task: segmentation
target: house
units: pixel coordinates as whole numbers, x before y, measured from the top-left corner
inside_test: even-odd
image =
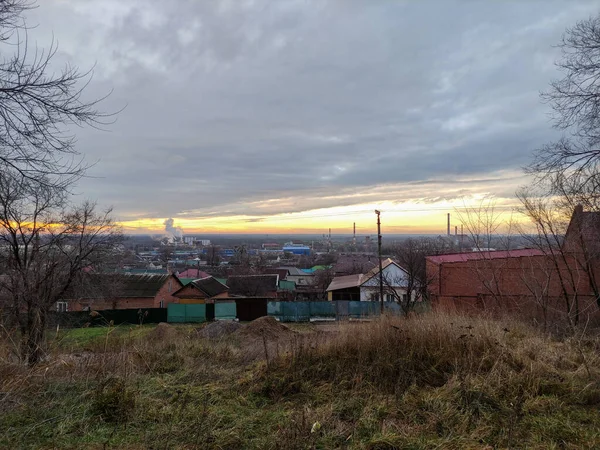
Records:
[[[566,252],[586,257],[588,260],[600,261],[600,212],[583,211],[582,205],[577,205],[574,210],[568,227],[565,236],[563,244],[563,248]]]
[[[600,290],[596,280],[600,280],[600,212],[584,212],[582,206],[576,206],[561,246],[557,248],[522,249],[503,251],[481,251],[469,253],[460,253],[426,257],[426,266],[429,296],[433,307],[437,309],[456,309],[466,311],[483,309],[495,313],[518,312],[521,317],[545,322],[567,317],[574,322],[600,319]]]
[[[289,274],[289,272],[287,268],[273,268],[269,267],[262,270],[262,274],[266,274],[277,275],[279,276],[279,281],[287,280],[287,278]]]
[[[378,263],[378,259],[370,255],[352,254],[343,254],[338,257],[336,262],[333,266],[333,271],[335,276],[341,276],[361,273],[365,273],[377,267]]]
[[[334,277],[327,289],[328,300],[380,301],[380,285],[379,268],[378,266],[363,274],[354,274]],[[382,262],[382,272],[384,283],[384,301],[390,301],[406,300],[408,283],[408,274],[405,269],[389,258]]]
[[[361,298],[360,287],[362,283],[363,274],[353,274],[333,278],[333,279],[327,289],[328,299],[329,301],[340,300],[360,301]]]
[[[178,303],[187,304],[196,304],[213,303],[215,299],[225,299],[229,297],[228,293],[229,289],[227,286],[211,276],[203,277],[192,281],[173,293],[173,296],[179,299]]]
[[[232,275],[227,278],[227,285],[229,288],[229,296],[250,297],[263,297],[276,298],[277,296],[279,281],[279,276],[276,274],[261,274],[257,275]]]
[[[176,276],[164,274],[139,275],[135,274],[86,274],[80,284],[65,295],[64,299],[56,303],[56,311],[77,311],[119,309],[166,308],[169,303],[178,302],[177,298],[172,295],[183,286]]]
[[[426,266],[429,294],[432,304],[445,309],[455,307],[462,309],[472,307],[481,307],[491,303],[495,297],[511,297],[515,299],[529,296],[534,283],[541,285],[544,277],[551,268],[548,260],[543,251],[536,249],[521,249],[506,251],[490,251],[446,254],[426,257]]]
[[[306,272],[296,267],[291,266],[289,267],[280,267],[279,269],[283,270],[287,270],[288,273],[285,280],[294,282],[298,286],[309,286],[314,284],[314,274]]]

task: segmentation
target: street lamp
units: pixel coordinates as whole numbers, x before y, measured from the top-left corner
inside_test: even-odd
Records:
[[[384,310],[383,287],[383,280],[382,263],[381,248],[382,240],[381,231],[380,224],[381,226],[380,219],[380,214],[381,214],[379,210],[375,210],[375,214],[377,215],[377,222],[378,244],[378,248],[379,270],[379,277],[380,299],[380,306],[381,314],[383,314]]]

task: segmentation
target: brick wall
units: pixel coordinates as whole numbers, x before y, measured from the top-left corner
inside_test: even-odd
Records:
[[[158,291],[154,297],[122,297],[102,299],[92,299],[68,300],[68,311],[80,311],[84,310],[88,307],[93,310],[116,309],[160,308],[162,303],[162,307],[167,308],[168,303],[178,303],[179,299],[171,294],[181,288],[182,284],[176,276],[171,275]]]
[[[171,294],[175,292],[180,289],[183,285],[175,275],[171,275],[166,281],[157,293],[154,298],[153,307],[157,308],[161,307],[161,300],[163,303],[162,307],[166,308],[169,303],[178,303],[179,299]]]
[[[592,319],[596,321],[600,319],[600,312],[587,275],[579,270],[574,257],[561,258],[538,255],[530,256],[435,263],[428,260],[426,265],[428,278],[431,282],[428,288],[432,302],[435,308],[447,310],[458,310],[466,312],[487,311],[493,314],[520,314],[538,320],[553,320],[559,317],[566,317],[565,291],[572,303],[577,296],[582,320]]]

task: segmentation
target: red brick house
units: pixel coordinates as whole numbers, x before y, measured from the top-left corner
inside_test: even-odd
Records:
[[[166,308],[169,303],[177,303],[179,299],[172,295],[183,286],[179,279],[174,275],[135,275],[131,274],[109,275],[90,274],[85,276],[80,286],[67,295],[64,301],[57,302],[56,309],[60,311],[74,311],[120,309]]]
[[[562,247],[556,251],[532,249],[463,253],[426,257],[428,290],[432,304],[437,309],[482,310],[494,312],[518,312],[526,316],[547,321],[567,313],[576,320],[600,319],[598,287],[595,280],[600,278],[600,213],[583,212],[582,207],[576,207],[567,230]]]

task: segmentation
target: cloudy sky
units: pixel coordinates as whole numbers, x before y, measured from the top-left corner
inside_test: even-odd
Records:
[[[531,150],[556,137],[538,93],[559,75],[553,64],[559,55],[555,46],[565,28],[600,11],[596,1],[512,1],[270,0],[245,1],[73,0],[42,0],[38,9],[27,14],[33,38],[44,48],[54,36],[59,45],[56,67],[67,60],[85,70],[95,65],[94,78],[86,93],[91,98],[113,91],[102,107],[107,111],[123,110],[107,131],[77,129],[78,148],[94,166],[78,189],[81,195],[115,207],[115,213],[131,232],[159,228],[168,216],[187,231],[302,232],[350,232],[353,220],[361,231],[374,228],[374,207],[383,210],[382,219],[390,232],[444,231],[446,211],[492,194],[502,208],[515,205],[514,190],[526,182],[520,169],[530,160]]]

